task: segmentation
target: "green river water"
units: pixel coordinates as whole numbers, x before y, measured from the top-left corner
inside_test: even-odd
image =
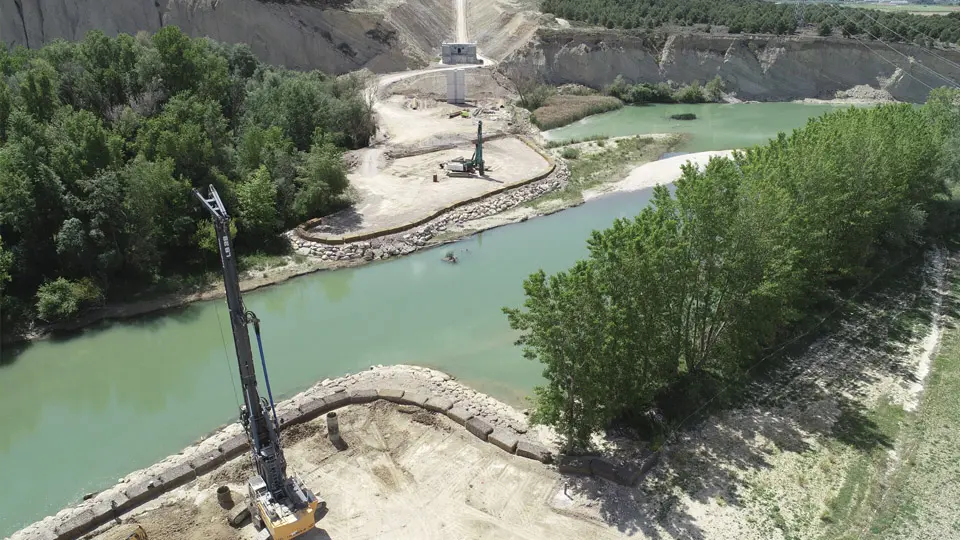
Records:
[[[693,135],[678,150],[689,152],[743,148],[765,142],[778,131],[789,131],[803,126],[808,119],[838,109],[839,105],[791,103],[747,103],[735,104],[664,105],[630,106],[612,112],[591,116],[567,126],[546,132],[550,140],[562,140],[599,135],[618,136],[657,133],[689,133]],[[671,120],[670,115],[680,113],[695,113],[698,119],[690,121]]]
[[[365,369],[371,365],[405,363],[437,367],[482,391],[518,405],[540,379],[540,367],[522,358],[500,307],[522,303],[522,279],[540,267],[549,272],[565,268],[587,253],[585,240],[591,230],[608,227],[614,218],[634,215],[649,201],[649,191],[605,197],[560,213],[483,233],[452,246],[462,263],[452,266],[439,261],[446,247],[360,268],[313,274],[245,295],[246,305],[262,319],[264,345],[275,395],[289,396],[322,379]],[[0,528],[2,537],[79,499],[83,493],[110,486],[123,475],[162,459],[237,416],[235,361],[223,301],[197,303],[175,311],[129,321],[106,323],[65,339],[44,340],[13,350],[8,346],[0,359]],[[585,120],[549,134],[558,139],[600,132],[610,135],[675,131],[692,133],[685,151],[724,149],[762,142],[780,130],[789,130],[833,107],[776,103],[769,104],[633,107]],[[674,112],[695,112],[702,120],[680,123],[664,119]]]

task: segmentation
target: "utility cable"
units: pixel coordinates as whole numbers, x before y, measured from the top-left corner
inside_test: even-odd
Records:
[[[229,356],[227,350],[225,338],[223,331],[222,322],[219,313],[219,301],[214,301],[215,306],[215,310],[217,317],[223,348],[225,364],[233,389],[233,394],[238,411],[241,407],[239,401],[238,393],[233,375],[233,371],[230,366]]]
[[[960,64],[936,54],[933,49],[934,48],[917,44],[922,48],[926,49],[933,56],[958,69],[960,69]],[[872,18],[869,14],[863,13],[864,16],[897,36],[906,42],[911,42],[907,38],[897,32],[884,24],[877,19]],[[935,39],[921,31],[917,30],[915,26],[908,25],[909,28],[917,32],[921,35],[930,39]]]
[[[866,48],[882,59],[898,69],[901,69],[907,75],[932,91],[935,89],[919,79],[907,70],[905,70],[873,49],[866,45],[863,41],[851,33],[849,37],[852,37],[860,43]],[[909,57],[875,36],[867,30],[863,29],[870,37],[886,46],[901,56],[907,59],[908,63],[915,63]],[[917,65],[924,68],[953,85],[960,87],[959,84],[936,71],[921,63],[916,62]],[[832,4],[825,4],[831,6],[847,20],[856,24],[849,16],[844,13],[842,9]]]

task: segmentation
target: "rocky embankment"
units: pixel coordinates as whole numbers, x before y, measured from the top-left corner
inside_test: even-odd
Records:
[[[334,379],[326,379],[307,390],[276,405],[282,428],[303,423],[344,406],[370,403],[379,399],[397,403],[405,407],[417,407],[448,416],[477,437],[513,454],[549,464],[556,449],[549,432],[531,429],[523,413],[491,397],[473,390],[441,372],[422,367],[402,366],[377,366],[366,371]],[[87,497],[81,502],[15,533],[10,540],[64,540],[75,539],[157,497],[216,469],[228,461],[240,457],[248,451],[247,438],[238,422],[226,426],[177,454],[149,467],[122,478],[115,486]]]
[[[553,172],[542,179],[448,212],[425,224],[405,232],[364,241],[335,245],[312,241],[298,234],[297,230],[286,233],[298,253],[316,257],[329,262],[370,261],[409,254],[419,249],[436,245],[455,239],[458,235],[442,236],[448,231],[473,221],[500,213],[563,187],[569,178],[568,170],[562,162],[558,162]]]
[[[112,36],[120,33],[155,32],[164,26],[174,25],[195,38],[204,36],[227,43],[247,43],[262,61],[295,69],[316,69],[339,74],[364,68],[380,73],[424,66],[436,55],[442,41],[451,37],[454,24],[454,9],[451,2],[440,0],[418,0],[417,4],[402,2],[383,3],[370,0],[306,0],[299,2],[273,2],[258,0],[0,0],[0,40],[8,46],[20,45],[37,48],[56,39],[81,40],[89,30],[99,29]]]
[[[627,35],[613,31],[555,30],[540,29],[535,39],[507,60],[539,71],[550,84],[578,83],[597,88],[610,83],[618,74],[632,82],[671,82],[685,84],[698,80],[703,83],[718,75],[726,81],[729,90],[740,100],[781,101],[810,98],[833,99],[854,88],[870,87],[886,97],[909,102],[924,102],[930,89],[950,84],[947,79],[960,81],[960,51],[937,50],[935,56],[928,49],[906,44],[873,45],[868,48],[853,39],[788,36],[676,34],[659,43],[651,36]]]

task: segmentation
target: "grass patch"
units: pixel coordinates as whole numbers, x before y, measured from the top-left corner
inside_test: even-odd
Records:
[[[861,538],[877,540],[887,538],[960,538],[960,505],[956,502],[960,492],[956,477],[960,464],[960,331],[954,322],[943,334],[939,351],[933,360],[919,408],[903,428],[898,468],[884,480],[886,494],[877,504],[871,518],[864,523]],[[960,283],[951,275],[953,297],[960,292]]]
[[[561,95],[557,94],[549,97],[542,106],[534,110],[530,120],[541,129],[546,130],[561,127],[591,115],[612,111],[623,107],[623,103],[618,99],[608,96],[597,96]]]
[[[284,255],[265,254],[265,253],[258,252],[251,254],[238,256],[238,267],[241,272],[263,271],[268,269],[286,266],[290,263],[291,259]]]
[[[596,135],[579,138],[575,138],[560,140],[554,140],[546,142],[545,148],[550,149],[561,147],[584,142],[601,141],[605,141],[609,139],[609,136],[605,135]]]
[[[673,149],[684,140],[684,135],[674,135],[667,138],[659,139],[648,136],[639,135],[632,137],[622,138],[603,146],[601,151],[593,153],[580,153],[578,158],[568,162],[570,177],[568,184],[564,189],[552,192],[526,203],[527,206],[535,207],[542,202],[555,199],[562,199],[571,203],[575,203],[582,199],[582,191],[606,182],[620,180],[634,167],[657,159],[660,155]]]
[[[580,157],[580,149],[570,147],[565,149],[561,152],[561,156],[565,159],[571,160],[576,159]]]
[[[884,492],[880,481],[888,467],[890,456],[889,451],[898,435],[906,414],[901,406],[892,404],[887,400],[872,410],[861,412],[850,407],[844,408],[834,427],[835,444],[851,447],[859,451],[857,456],[847,469],[843,484],[835,497],[827,503],[827,509],[820,518],[828,528],[825,538],[846,538],[850,535],[856,536],[869,520],[872,511],[882,499]]]

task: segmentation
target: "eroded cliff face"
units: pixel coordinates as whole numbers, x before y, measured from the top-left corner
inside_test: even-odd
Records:
[[[960,82],[960,69],[917,46],[868,42],[869,49],[856,41],[837,38],[810,38],[763,36],[718,36],[676,34],[659,43],[640,37],[625,37],[612,32],[550,31],[539,31],[535,39],[508,60],[541,72],[550,84],[576,83],[597,87],[609,84],[618,74],[632,82],[671,82],[687,84],[699,79],[702,84],[719,74],[739,99],[764,101],[810,98],[831,99],[852,88],[866,85],[897,100],[913,102],[924,102],[930,89],[951,84],[933,72]],[[960,52],[937,50],[936,55],[960,64]]]
[[[364,68],[377,72],[387,72],[422,66],[439,53],[440,43],[452,35],[454,11],[450,0],[420,0],[416,9],[402,1],[357,1],[341,9],[323,9],[319,1],[290,4],[269,3],[258,0],[0,0],[0,40],[9,46],[20,45],[36,48],[55,39],[79,40],[90,30],[99,29],[110,35],[121,33],[154,32],[163,26],[175,25],[191,36],[205,36],[228,43],[248,43],[262,61],[297,69],[319,69],[337,74]]]

